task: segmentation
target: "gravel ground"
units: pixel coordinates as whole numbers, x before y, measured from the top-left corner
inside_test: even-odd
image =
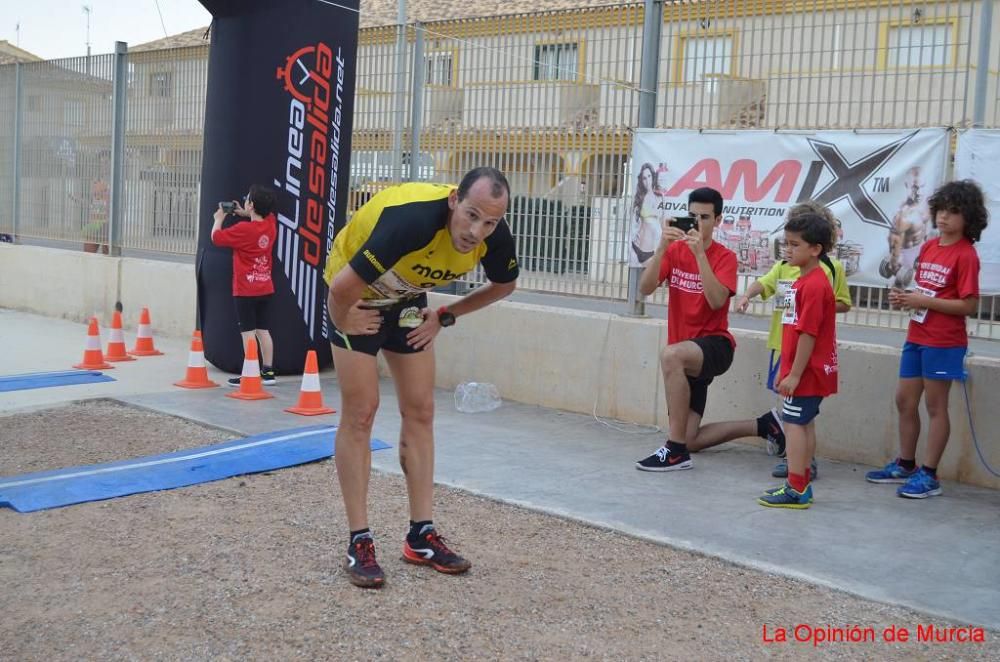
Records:
[[[371,517],[388,583],[380,592],[351,587],[339,569],[347,542],[333,462],[323,462],[269,473],[29,514],[0,509],[0,660],[209,659],[314,659],[347,660],[433,658],[453,660],[498,659],[634,659],[725,660],[830,658],[835,659],[999,659],[998,633],[986,631],[986,644],[885,643],[880,633],[891,624],[915,629],[918,624],[952,625],[940,619],[768,574],[444,488],[437,488],[437,519],[444,534],[475,564],[466,576],[452,577],[401,562],[399,553],[406,522],[405,488],[400,476],[373,474],[370,497]],[[0,476],[114,460],[219,442],[232,435],[176,418],[97,399],[48,410],[0,416]],[[873,627],[876,643],[762,643],[762,627]]]

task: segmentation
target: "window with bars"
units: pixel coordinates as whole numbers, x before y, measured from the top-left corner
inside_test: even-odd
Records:
[[[712,75],[731,75],[731,70],[733,51],[733,36],[714,36],[712,37],[689,37],[684,39],[683,47],[681,77],[682,82],[700,82]]]
[[[172,91],[172,72],[158,72],[150,75],[149,82],[149,95],[153,97],[166,98],[173,96]]]
[[[534,55],[533,80],[578,80],[578,56],[579,48],[577,43],[563,43],[561,44],[540,44],[535,46]]]
[[[952,25],[947,23],[925,25],[905,25],[889,27],[886,60],[887,67],[916,67],[945,66],[953,64],[952,59],[953,46],[952,35]]]
[[[153,190],[152,221],[152,236],[157,237],[182,238],[191,239],[196,236],[197,226],[197,209],[198,195],[197,190],[185,187],[181,188],[158,188]]]
[[[63,112],[64,118],[64,123],[67,127],[78,128],[85,126],[86,122],[85,111],[85,106],[83,100],[73,99],[69,99],[64,102]]]
[[[453,81],[453,56],[451,52],[436,52],[427,54],[424,59],[425,67],[425,83],[428,85],[451,86]]]

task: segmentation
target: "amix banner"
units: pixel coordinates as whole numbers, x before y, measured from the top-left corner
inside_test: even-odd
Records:
[[[358,31],[358,0],[338,0],[338,6],[319,0],[200,0],[213,15],[205,120],[198,251],[196,265],[199,327],[202,331],[206,359],[222,370],[239,373],[244,360],[232,292],[232,251],[211,245],[212,216],[220,201],[241,200],[253,183],[269,186],[276,192],[277,239],[274,246],[273,278],[276,290],[271,308],[271,331],[275,347],[274,369],[279,373],[302,373],[306,351],[316,349],[322,366],[332,361],[325,312],[326,288],[321,274],[336,231],[343,225],[346,209]]]

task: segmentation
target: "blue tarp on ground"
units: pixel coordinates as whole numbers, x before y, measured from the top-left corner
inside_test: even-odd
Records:
[[[0,376],[0,392],[35,389],[51,387],[115,381],[113,378],[99,371],[83,370],[30,373],[4,376]]]
[[[242,475],[278,469],[328,458],[334,454],[334,426],[325,425],[271,432],[204,447],[189,449],[167,454],[104,464],[76,467],[11,477],[0,477],[0,507],[7,506],[23,513],[146,492],[170,489]],[[372,438],[371,450],[390,448],[389,444]]]

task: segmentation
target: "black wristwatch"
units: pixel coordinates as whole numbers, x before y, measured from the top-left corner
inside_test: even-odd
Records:
[[[437,310],[438,321],[441,327],[449,327],[455,324],[456,320],[456,316],[447,310],[447,307],[443,306]]]

